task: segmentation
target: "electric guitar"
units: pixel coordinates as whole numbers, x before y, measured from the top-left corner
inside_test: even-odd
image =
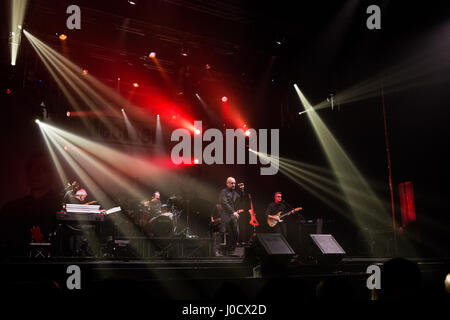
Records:
[[[210,225],[216,226],[221,222],[221,218],[220,217],[216,218],[211,217],[210,223],[212,224]],[[235,212],[239,214],[245,211],[242,209],[240,209]]]
[[[250,216],[251,214],[251,220],[250,218],[249,224],[255,227],[259,226],[259,224],[256,218],[256,216],[253,209],[253,205],[251,197],[251,194],[248,194],[249,196],[251,208],[249,210]]]
[[[294,213],[298,211],[302,210],[302,207],[298,207],[298,208],[293,209],[290,211],[283,214],[282,215],[282,211],[278,212],[279,213],[274,214],[274,216],[278,216],[280,219],[284,217]],[[275,220],[275,219],[267,217],[267,223],[271,228],[275,227],[278,223],[279,222],[283,222],[282,220],[280,221]]]

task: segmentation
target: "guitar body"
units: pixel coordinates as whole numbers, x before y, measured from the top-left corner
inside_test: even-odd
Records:
[[[278,223],[278,221],[274,219],[270,218],[267,218],[267,223],[271,228],[275,227]],[[278,217],[280,216],[282,212],[281,211],[276,214],[273,216],[278,216]]]
[[[249,198],[251,207],[249,210],[249,211],[251,218],[249,222],[250,226],[251,224],[255,229],[255,227],[259,226],[259,224],[256,218],[256,214],[254,213],[252,200],[251,198],[251,194],[249,194]]]
[[[282,211],[279,212],[273,215],[273,216],[277,216],[281,218],[280,219],[284,217],[294,213],[298,211],[302,210],[302,207],[298,207],[286,213],[282,214]],[[276,226],[278,223],[278,221],[274,219],[267,217],[267,222],[268,226],[272,228]],[[282,220],[281,222],[283,222]]]

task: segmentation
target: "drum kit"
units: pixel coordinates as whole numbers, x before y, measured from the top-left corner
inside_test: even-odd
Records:
[[[180,204],[181,198],[176,196],[172,196],[168,200],[167,204],[160,204],[159,199],[157,202],[151,201],[147,201],[141,202],[140,208],[136,217],[137,223],[145,234],[149,236],[160,237],[171,237],[179,233],[179,221],[181,214]]]

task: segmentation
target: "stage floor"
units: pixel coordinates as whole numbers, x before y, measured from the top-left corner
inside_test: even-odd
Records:
[[[319,282],[326,280],[341,281],[347,285],[352,299],[369,300],[372,293],[365,287],[368,276],[367,267],[371,265],[381,265],[391,258],[346,257],[337,263],[332,264],[321,262],[302,263],[295,259],[285,265],[263,270],[259,266],[251,265],[244,257],[210,257],[202,258],[167,259],[157,258],[144,260],[77,258],[21,259],[0,262],[3,291],[20,294],[44,290],[48,294],[74,295],[123,294],[124,290],[132,294],[144,294],[158,300],[187,300],[220,299],[224,297],[224,292],[231,291],[235,292],[234,296],[243,299],[263,299],[268,296],[272,290],[300,290],[299,295],[313,299]],[[423,283],[428,292],[443,294],[442,289],[445,277],[450,271],[450,259],[416,259],[410,259],[416,262],[421,272]],[[69,271],[70,266],[79,266],[81,290],[70,290],[66,284],[73,273]]]

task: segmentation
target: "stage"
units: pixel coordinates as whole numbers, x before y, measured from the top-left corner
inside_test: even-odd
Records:
[[[129,260],[122,259],[102,260],[90,258],[64,258],[42,259],[2,262],[0,266],[3,291],[24,296],[34,295],[37,289],[42,295],[63,296],[95,295],[110,296],[135,295],[163,301],[190,300],[204,300],[220,302],[231,300],[241,301],[294,300],[300,298],[313,301],[330,299],[368,301],[372,298],[372,291],[367,288],[366,283],[369,276],[367,269],[371,264],[380,266],[391,258],[345,257],[336,264],[304,264],[295,259],[282,266],[277,266],[265,272],[260,267],[249,264],[244,257],[213,257],[209,258]],[[450,267],[450,259],[411,259],[419,267],[421,274],[420,297],[427,299],[445,299],[444,280]],[[79,267],[81,278],[80,289],[68,289],[66,281],[73,274],[67,269],[74,265]],[[341,292],[342,296],[328,296],[324,294],[318,296],[317,287],[322,282],[340,286],[333,293]],[[273,295],[273,290],[282,290],[283,295]],[[295,295],[289,297],[288,293],[295,291]]]
[[[428,6],[409,2],[406,15],[404,4],[385,0],[373,5],[359,1],[299,1],[282,3],[227,0],[129,0],[105,1],[9,0],[1,33],[0,68],[0,102],[5,131],[0,146],[0,291],[13,296],[41,297],[144,297],[154,301],[277,301],[298,308],[300,301],[432,299],[449,301],[450,293],[450,215],[447,203],[450,177],[448,152],[450,84],[450,41],[449,2],[439,0]]]

